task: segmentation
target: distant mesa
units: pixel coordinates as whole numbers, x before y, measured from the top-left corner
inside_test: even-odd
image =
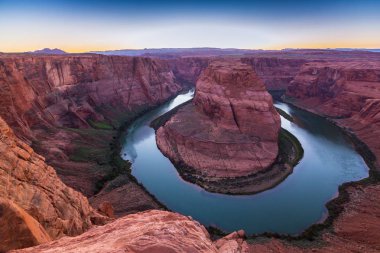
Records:
[[[48,48],[44,48],[44,49],[29,52],[27,53],[38,54],[46,54],[53,55],[51,54],[60,55],[66,54],[68,53],[60,49],[56,48],[52,49]]]

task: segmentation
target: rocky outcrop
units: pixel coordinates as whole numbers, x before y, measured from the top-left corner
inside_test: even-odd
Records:
[[[353,133],[360,139],[365,142],[374,153],[378,161],[380,158],[380,144],[377,140],[377,137],[380,133],[380,93],[379,89],[380,81],[380,62],[336,62],[334,63],[311,63],[305,64],[300,72],[295,79],[290,85],[286,94],[290,99],[290,101],[301,107],[323,116],[328,117],[342,127]]]
[[[94,252],[92,253],[101,252],[137,252],[150,252],[203,252],[207,253],[216,252],[248,252],[248,245],[242,238],[245,234],[242,232],[232,234],[214,244],[205,228],[197,222],[188,217],[174,213],[154,210],[126,216],[104,226],[95,228],[79,236],[72,238],[63,238],[57,241],[26,249],[13,252],[37,252],[41,253],[46,252]]]
[[[230,178],[249,175],[268,168],[276,159],[278,152],[278,136],[280,128],[280,118],[273,105],[271,97],[266,90],[263,84],[255,74],[251,67],[238,61],[217,61],[210,64],[197,81],[195,96],[193,102],[184,106],[161,127],[157,131],[157,144],[163,153],[176,163],[194,169],[196,173],[209,178]]]
[[[5,122],[0,116],[0,197],[1,201],[0,210],[0,223],[4,225],[1,228],[0,244],[9,247],[18,246],[16,247],[30,246],[66,235],[77,235],[84,232],[92,226],[93,222],[103,222],[107,220],[95,212],[89,204],[87,199],[81,194],[63,184],[52,167],[49,166],[45,163],[44,158],[35,153],[29,146],[17,138]]]

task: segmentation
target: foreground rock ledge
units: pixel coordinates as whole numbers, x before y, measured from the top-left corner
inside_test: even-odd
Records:
[[[197,81],[194,101],[184,106],[161,127],[157,131],[157,144],[161,151],[180,167],[192,168],[194,175],[212,180],[219,179],[243,177],[264,171],[274,163],[278,154],[278,139],[280,127],[280,117],[273,105],[272,97],[266,90],[263,84],[251,67],[238,61],[215,61],[210,64]]]
[[[98,252],[147,252],[145,253],[163,252],[248,252],[248,245],[243,239],[244,235],[244,231],[235,232],[213,243],[206,229],[197,222],[188,217],[175,213],[164,211],[153,210],[126,216],[106,225],[95,228],[77,237],[66,237],[59,240],[31,248],[15,251],[13,252],[64,252],[68,253],[73,252],[89,252],[93,253]]]

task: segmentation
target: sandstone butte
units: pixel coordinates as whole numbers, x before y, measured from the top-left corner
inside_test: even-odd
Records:
[[[157,145],[163,153],[176,163],[193,169],[204,178],[230,178],[250,175],[266,169],[274,163],[278,153],[278,138],[280,127],[280,117],[273,105],[272,98],[261,81],[250,66],[237,61],[213,61],[204,71],[197,81],[195,95],[193,102],[184,106],[161,127],[157,131]]]
[[[67,147],[73,139],[83,139],[82,135],[65,132],[54,124],[61,126],[69,122],[69,126],[74,126],[80,120],[77,116],[67,117],[67,121],[49,121],[52,125],[46,128],[45,123],[28,116],[30,111],[36,117],[48,117],[48,105],[61,102],[70,98],[71,103],[80,105],[85,101],[90,101],[85,92],[80,92],[83,87],[94,85],[96,95],[99,89],[111,89],[103,99],[120,102],[118,92],[134,86],[139,94],[145,94],[136,73],[143,73],[158,78],[158,83],[165,79],[174,84],[173,78],[163,78],[173,74],[163,61],[143,58],[81,55],[60,57],[54,56],[41,57],[21,55],[11,56],[2,53],[0,60],[0,114],[8,124],[0,120],[1,137],[0,142],[0,238],[2,247],[0,251],[43,243],[35,248],[26,248],[28,252],[86,252],[89,247],[96,244],[98,249],[106,249],[110,252],[125,252],[133,247],[135,251],[142,252],[146,249],[168,249],[179,252],[189,251],[198,252],[333,252],[379,252],[380,216],[380,185],[375,178],[364,184],[353,184],[345,189],[347,202],[340,204],[342,211],[329,228],[313,241],[289,241],[264,237],[250,239],[249,244],[244,243],[241,232],[236,232],[215,242],[211,242],[207,233],[197,222],[178,214],[160,211],[142,212],[126,216],[104,226],[94,227],[92,221],[104,221],[102,217],[92,210],[85,197],[64,185],[55,174],[54,168],[59,176],[89,195],[86,187],[78,187],[85,182],[81,176],[89,176],[86,170],[96,163],[74,161],[68,162],[70,151]],[[378,54],[371,53],[343,52],[298,51],[293,54],[289,53],[269,54],[270,62],[286,57],[310,61],[323,58],[324,62],[306,63],[299,72],[294,70],[302,66],[295,66],[292,71],[285,71],[292,81],[287,93],[288,100],[299,106],[329,118],[358,136],[373,152],[378,162],[379,156],[377,137],[379,128],[378,119],[379,69]],[[122,186],[122,200],[131,203],[144,199],[133,208],[144,207],[150,197],[135,184],[129,183]],[[198,65],[201,60],[193,59],[190,64],[185,57],[174,79],[179,80],[188,64],[193,65],[193,72],[196,76],[203,67]],[[142,95],[141,102],[129,107],[114,107],[121,110],[135,109],[141,105],[151,106],[155,103]],[[62,72],[76,78],[74,82],[54,86],[52,80],[62,80]],[[269,67],[264,72],[281,75],[281,68],[287,69],[288,61],[278,61],[277,71]],[[120,79],[124,84],[119,86],[117,71],[112,68],[120,69],[121,74],[130,76],[128,80]],[[109,203],[99,205],[104,213],[112,214]],[[53,168],[48,165],[63,159],[67,165]],[[116,119],[107,114],[112,110],[95,110],[96,114]],[[47,242],[63,235],[73,235],[81,233],[88,228],[87,232],[75,237],[64,237],[52,242]],[[49,151],[52,147],[63,156],[56,160]],[[99,132],[96,128],[90,127],[83,123],[79,129]],[[31,143],[38,153],[47,156],[46,162],[27,145]],[[107,69],[108,78],[97,74],[103,68]],[[147,91],[161,89],[162,85],[148,86]],[[102,192],[105,200],[110,193],[115,198],[114,191]],[[66,93],[75,87],[79,87],[77,93]],[[80,171],[84,174],[69,174],[63,173],[67,169],[71,173]],[[275,83],[268,73],[268,84]],[[47,94],[52,94],[53,99],[46,100]],[[115,131],[111,131],[102,137],[113,135]],[[126,73],[132,69],[145,70]],[[178,244],[169,244],[168,238]],[[11,129],[23,140],[16,138]],[[375,163],[374,170],[379,170],[379,166]],[[38,144],[33,139],[42,140]],[[188,74],[191,80],[197,79]],[[47,66],[53,66],[49,72]],[[70,220],[66,220],[69,211]]]

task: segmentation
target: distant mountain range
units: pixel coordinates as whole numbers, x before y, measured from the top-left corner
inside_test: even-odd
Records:
[[[327,51],[359,51],[376,52],[380,52],[380,49],[348,48],[317,49],[303,49],[289,48],[281,50],[260,50],[262,49],[254,50],[247,49],[225,48],[215,48],[205,47],[203,48],[157,48],[135,49],[110,50],[104,51],[91,51],[88,53],[93,53],[107,55],[135,56],[150,56],[165,57],[169,58],[181,55],[182,56],[190,55],[193,56],[217,56],[240,55],[256,53],[274,51],[272,52],[287,51],[306,51],[310,50]]]
[[[169,57],[172,56],[184,55],[203,56],[233,55],[249,53],[263,51],[261,50],[238,49],[232,48],[215,48],[204,47],[200,48],[163,48],[129,49],[116,50],[98,51],[92,51],[88,53],[94,53],[108,55],[114,55],[137,56],[160,56],[164,55]]]
[[[380,49],[373,49],[357,48],[337,48],[334,50],[345,51],[361,51],[376,52],[380,52]]]
[[[219,56],[240,55],[256,53],[274,51],[272,52],[285,51],[295,51],[299,50],[303,51],[312,50],[317,50],[315,49],[306,49],[288,48],[281,50],[260,50],[262,49],[254,50],[247,49],[227,48],[220,48],[203,47],[199,48],[156,48],[134,49],[109,50],[103,51],[91,51],[87,53],[93,53],[107,55],[132,56],[153,56],[169,58],[171,57],[191,55],[192,56]],[[67,54],[67,52],[57,48],[52,49],[48,48],[43,49],[34,51],[26,52],[33,54],[43,54],[58,55]],[[331,48],[326,49],[316,49],[323,51],[359,51],[376,52],[380,53],[380,49],[351,48]]]
[[[66,52],[60,49],[56,48],[52,49],[48,48],[44,48],[44,49],[33,51],[28,52],[28,53],[37,54],[55,54],[57,55],[66,54]]]

